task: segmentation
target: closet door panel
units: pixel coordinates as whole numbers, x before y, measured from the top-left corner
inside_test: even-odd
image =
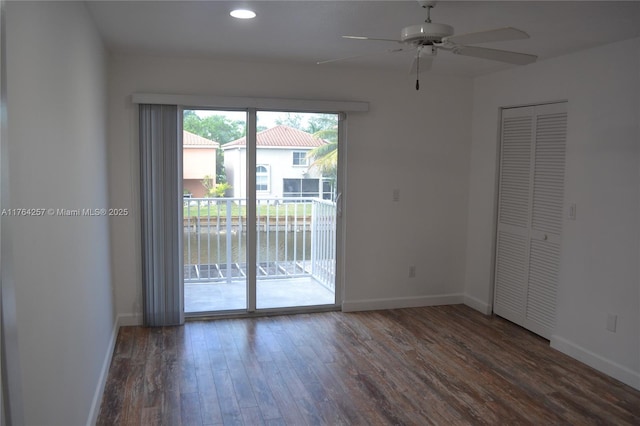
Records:
[[[564,198],[564,174],[566,143],[566,127],[567,117],[566,113],[553,113],[549,114],[539,114],[536,118],[533,191],[532,208],[532,229],[538,231],[559,236],[562,228],[562,217]]]
[[[498,209],[498,227],[496,248],[494,311],[499,315],[517,323],[522,323],[525,318],[527,283],[528,244],[529,236],[530,208],[532,140],[534,131],[533,108],[519,108],[503,111],[501,130],[501,146],[500,187]]]
[[[549,339],[555,326],[557,286],[559,271],[560,244],[548,241],[532,239],[530,243],[529,266],[527,288],[526,317],[525,327]]]
[[[559,277],[560,259],[560,243],[563,219],[564,193],[564,180],[566,149],[566,129],[567,121],[566,104],[550,104],[536,107],[535,126],[535,153],[533,157],[533,180],[531,233],[525,327],[547,338],[551,337],[555,326],[557,289]]]
[[[502,130],[500,192],[499,205],[499,224],[527,228],[529,223],[529,213],[530,207],[529,202],[530,182],[531,144],[533,132],[533,121],[531,116],[516,116],[503,118]]]
[[[506,232],[499,232],[497,241],[495,287],[495,302],[494,311],[499,315],[518,323],[523,321],[526,304],[526,298],[527,288],[526,284],[527,276],[526,263],[528,238],[524,235]]]

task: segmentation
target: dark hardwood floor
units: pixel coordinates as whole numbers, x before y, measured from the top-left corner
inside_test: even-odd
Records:
[[[98,421],[98,425],[260,425],[274,425],[483,424],[531,424],[540,425],[563,424],[640,424],[640,392],[606,376],[550,348],[548,342],[498,317],[487,317],[463,305],[355,313],[336,312],[260,318],[189,322],[183,327],[157,328],[125,327],[120,330]]]

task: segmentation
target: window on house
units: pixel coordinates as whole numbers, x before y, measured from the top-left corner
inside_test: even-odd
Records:
[[[306,152],[302,151],[297,151],[293,152],[293,163],[291,163],[295,166],[306,166],[308,163],[306,156]]]
[[[269,184],[269,175],[268,168],[263,165],[258,165],[256,168],[256,191],[268,191],[269,189],[268,182]]]
[[[283,197],[308,197],[317,198],[319,195],[319,179],[283,179]]]
[[[331,181],[327,180],[323,180],[322,183],[322,198],[326,200],[334,200],[335,198],[334,192],[335,193],[333,185]]]

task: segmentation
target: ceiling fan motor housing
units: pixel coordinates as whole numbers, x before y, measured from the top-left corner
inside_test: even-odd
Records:
[[[403,42],[412,43],[423,45],[437,43],[441,43],[443,38],[453,35],[454,31],[453,27],[449,25],[436,23],[425,22],[421,24],[409,26],[402,29],[401,35],[401,39]]]

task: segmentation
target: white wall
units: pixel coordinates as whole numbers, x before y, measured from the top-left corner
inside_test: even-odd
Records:
[[[345,194],[346,246],[345,306],[350,310],[378,306],[399,306],[461,300],[464,275],[469,148],[471,115],[471,81],[466,78],[435,76],[423,80],[420,93],[413,89],[415,82],[403,72],[370,72],[359,70],[348,71],[312,65],[283,66],[263,63],[236,63],[208,60],[123,56],[113,56],[110,65],[110,138],[109,143],[111,203],[115,206],[132,208],[135,215],[113,224],[112,231],[113,276],[116,284],[117,311],[131,316],[131,322],[139,321],[141,302],[138,201],[137,114],[129,96],[135,92],[149,92],[337,100],[370,101],[370,112],[351,115],[347,121],[347,185]],[[408,279],[409,264],[417,265],[417,278]],[[401,201],[392,203],[393,188],[401,189]]]
[[[108,207],[106,143],[106,57],[103,45],[82,2],[8,2],[7,7],[7,69],[10,203],[12,208],[104,208]],[[16,291],[17,324],[25,421],[28,425],[78,425],[88,423],[99,408],[100,385],[112,340],[114,328],[114,312],[111,282],[109,246],[109,225],[107,217],[60,217],[46,215],[42,217],[16,217],[9,220],[13,251],[13,268]]]
[[[552,346],[640,389],[640,284],[638,267],[640,235],[640,129],[640,38],[618,43],[474,79],[473,136],[472,140],[465,290],[470,304],[481,310],[490,310],[492,302],[492,276],[499,114],[499,107],[563,100],[568,100],[568,134],[564,204],[577,203],[577,219],[564,221],[556,328],[552,340]],[[618,326],[616,334],[606,330],[607,313],[618,314]]]

